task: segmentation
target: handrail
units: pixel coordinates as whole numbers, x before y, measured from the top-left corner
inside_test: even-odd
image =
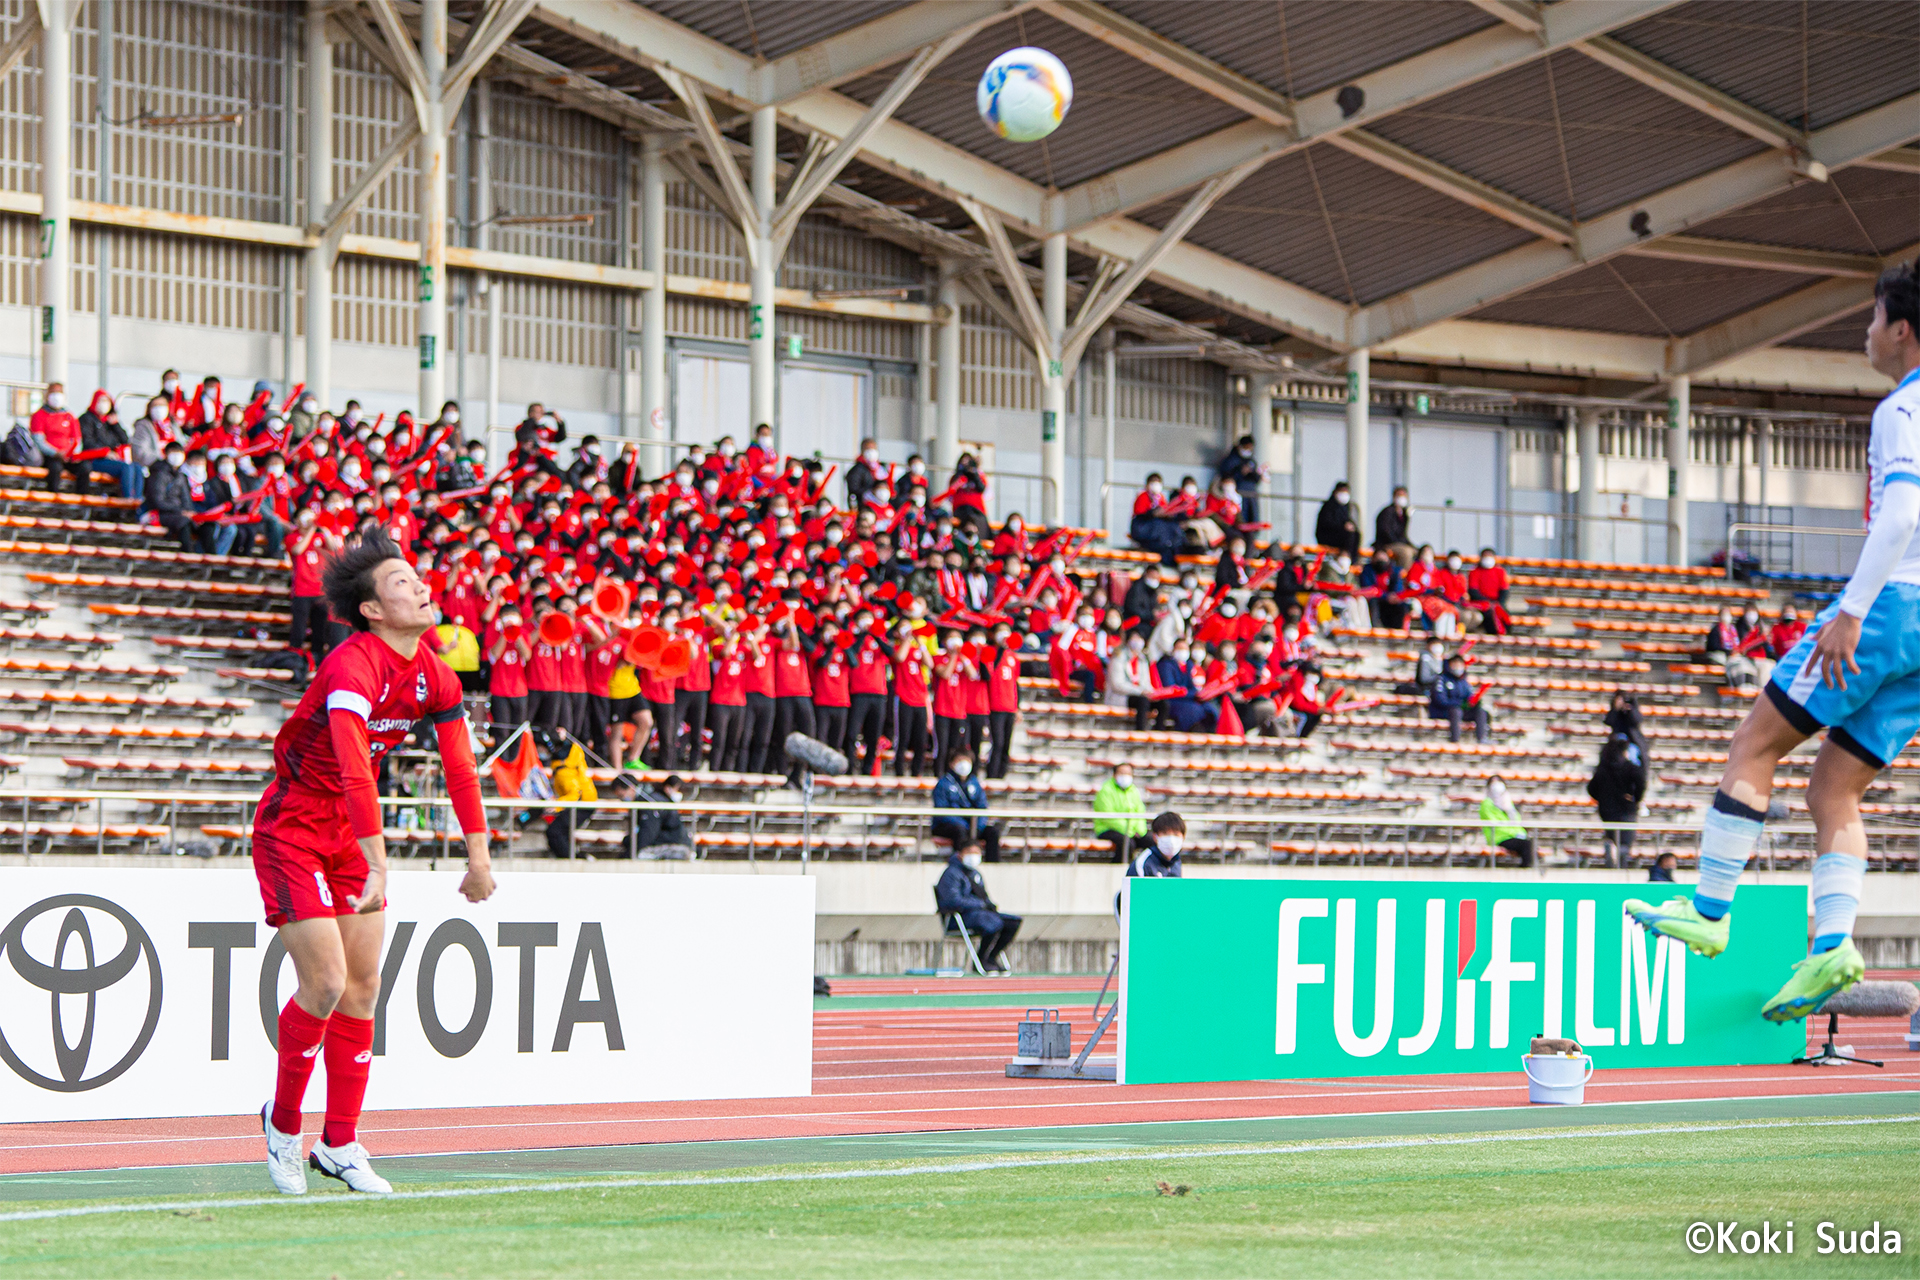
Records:
[[[1761,523],[1735,522],[1727,526],[1728,553],[1726,567],[1728,580],[1733,580],[1735,567],[1731,553],[1736,534],[1742,532],[1759,532],[1816,535],[1833,535],[1866,538],[1867,530],[1843,527],[1833,528],[1817,526],[1781,525]]]

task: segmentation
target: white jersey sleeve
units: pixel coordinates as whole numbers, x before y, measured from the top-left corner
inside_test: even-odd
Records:
[[[1888,582],[1920,584],[1920,532],[1915,529],[1911,492],[1920,488],[1920,376],[1909,376],[1875,409],[1868,450],[1868,488],[1866,510],[1868,536],[1840,607],[1853,616],[1864,617],[1874,598]]]

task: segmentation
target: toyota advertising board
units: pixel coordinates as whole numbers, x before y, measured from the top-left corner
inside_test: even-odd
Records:
[[[1804,1050],[1804,1026],[1765,1022],[1758,1010],[1806,951],[1806,889],[1798,886],[1742,886],[1727,952],[1707,961],[1671,939],[1650,936],[1623,916],[1624,900],[1674,886],[1564,883],[1156,879],[1127,879],[1118,1060],[1123,1083],[1154,1083],[1517,1071],[1533,1034],[1576,1038],[1603,1068],[1785,1062]]]
[[[803,1096],[811,1094],[813,880],[802,876],[563,874],[503,876],[496,896],[476,906],[458,896],[459,871],[393,871],[368,1109]],[[296,981],[275,930],[263,924],[256,878],[247,869],[0,869],[0,1122],[254,1113],[273,1091],[276,1017]],[[309,1089],[310,1103],[324,1097],[323,1079]]]

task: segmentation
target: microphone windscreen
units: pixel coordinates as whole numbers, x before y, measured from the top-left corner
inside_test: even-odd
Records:
[[[816,739],[801,733],[795,732],[788,735],[784,744],[786,753],[790,758],[798,761],[815,773],[834,775],[846,774],[849,770],[848,758],[839,751]]]
[[[1819,1010],[1823,1013],[1829,1012],[1852,1017],[1908,1017],[1920,1010],[1920,988],[1909,982],[1889,981],[1861,981],[1829,998]]]

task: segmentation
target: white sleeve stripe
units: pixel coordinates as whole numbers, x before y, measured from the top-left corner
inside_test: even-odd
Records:
[[[361,695],[349,691],[337,690],[329,694],[326,701],[326,709],[330,712],[335,709],[343,709],[357,715],[364,721],[369,720],[372,709],[372,703]]]

